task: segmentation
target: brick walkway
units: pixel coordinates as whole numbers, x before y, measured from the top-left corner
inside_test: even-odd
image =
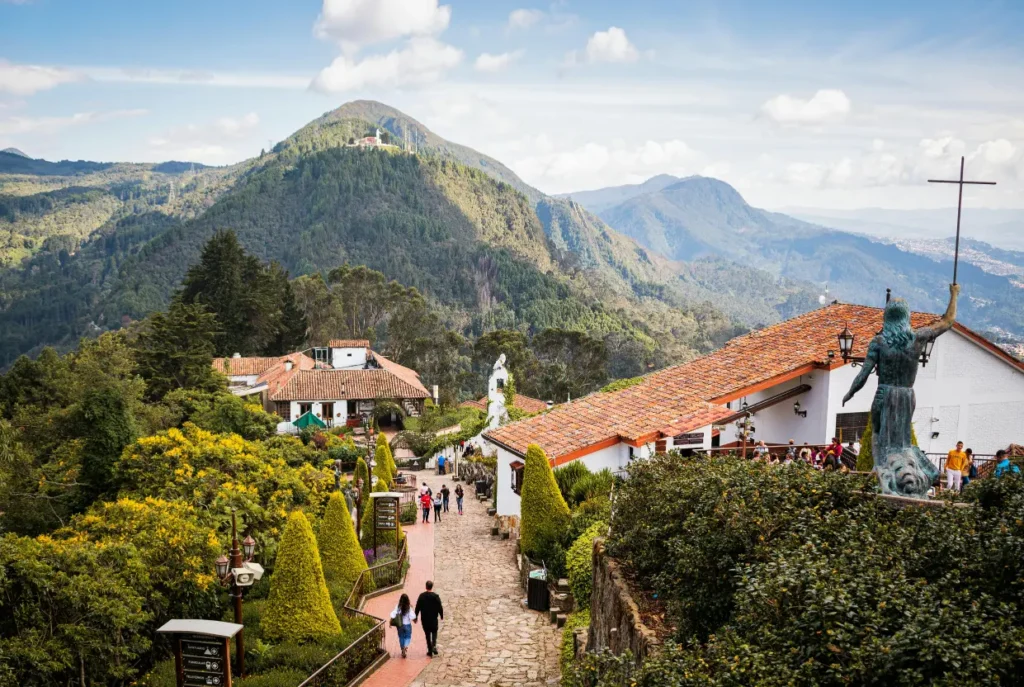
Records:
[[[489,503],[482,503],[471,497],[468,488],[464,516],[458,516],[453,496],[451,503],[452,512],[433,528],[435,589],[442,597],[446,613],[438,638],[440,656],[432,660],[412,686],[417,687],[476,687],[486,685],[505,687],[539,687],[557,684],[559,679],[558,655],[559,633],[544,614],[528,610],[520,603],[525,595],[519,587],[513,542],[490,537],[491,518],[485,513]],[[442,482],[454,487],[449,477],[430,476],[426,478],[432,489],[438,490]]]

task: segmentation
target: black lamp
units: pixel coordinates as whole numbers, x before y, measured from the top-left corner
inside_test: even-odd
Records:
[[[799,416],[806,418],[807,416],[807,410],[801,410],[801,405],[798,399],[794,404],[794,413]]]
[[[850,358],[853,350],[854,340],[854,334],[852,333],[847,324],[844,329],[838,336],[840,351],[844,361]]]
[[[920,362],[922,366],[926,366],[932,354],[935,342],[934,338],[926,341],[922,352],[920,358]]]

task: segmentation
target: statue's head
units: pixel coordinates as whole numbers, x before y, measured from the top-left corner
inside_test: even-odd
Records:
[[[910,309],[906,301],[900,298],[893,298],[887,304],[884,310],[882,336],[890,348],[900,349],[908,347],[913,339],[913,333],[910,322]]]

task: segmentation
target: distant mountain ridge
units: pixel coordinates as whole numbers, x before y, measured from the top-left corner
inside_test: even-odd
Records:
[[[16,148],[12,147],[4,148],[0,153],[5,153],[10,155],[14,155],[22,157],[32,159],[27,154],[20,150]]]
[[[914,308],[935,312],[944,309],[952,273],[951,259],[943,261],[863,236],[833,229],[750,206],[734,188],[724,182],[704,177],[689,177],[645,193],[632,193],[636,187],[627,187],[630,198],[598,213],[610,227],[637,240],[641,245],[675,260],[724,259],[784,277],[828,284],[830,294],[850,302],[876,304],[890,287],[895,294],[908,298]],[[959,275],[963,288],[960,313],[961,319],[974,328],[1024,336],[1024,292],[1013,278],[988,272],[962,260]]]
[[[571,193],[555,194],[560,198],[570,198],[582,205],[592,212],[597,213],[617,205],[637,196],[659,191],[681,180],[681,178],[666,174],[662,174],[653,177],[639,184],[634,184],[609,187],[586,191],[580,191]]]

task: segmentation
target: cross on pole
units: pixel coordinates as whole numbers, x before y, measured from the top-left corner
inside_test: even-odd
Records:
[[[960,231],[962,203],[963,187],[965,184],[974,185],[996,185],[996,182],[980,181],[964,181],[964,168],[965,160],[962,155],[961,160],[959,180],[942,180],[928,179],[929,183],[942,183],[959,184],[959,189],[958,206],[956,232],[954,266],[953,284],[957,284],[958,255],[959,251]]]

